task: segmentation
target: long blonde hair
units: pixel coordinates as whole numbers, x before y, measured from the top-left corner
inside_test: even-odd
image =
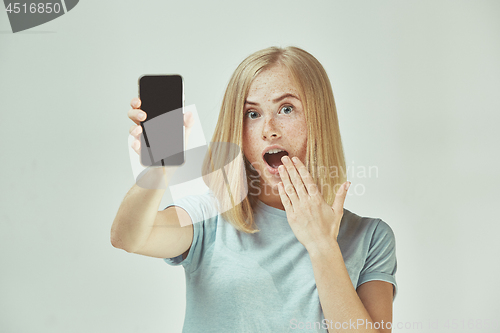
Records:
[[[270,47],[256,52],[247,57],[235,70],[228,84],[212,139],[212,143],[202,166],[202,175],[212,175],[204,178],[205,182],[219,202],[219,209],[223,218],[230,223],[238,230],[248,233],[259,232],[254,222],[253,208],[258,200],[256,195],[248,192],[248,187],[258,182],[258,173],[243,155],[243,108],[253,79],[264,69],[277,65],[282,65],[289,70],[299,89],[301,101],[304,107],[307,126],[307,150],[305,164],[328,205],[333,204],[338,187],[346,181],[346,166],[339,128],[338,118],[331,84],[323,67],[315,57],[300,48],[291,46],[286,48]],[[244,197],[239,198],[238,194],[245,193]],[[215,175],[217,170],[224,170]]]

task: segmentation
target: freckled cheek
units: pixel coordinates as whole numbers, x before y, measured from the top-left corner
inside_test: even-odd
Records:
[[[296,129],[296,137],[302,139],[302,140],[306,140],[307,138],[307,129],[305,128],[298,128],[300,129]]]
[[[243,131],[243,151],[246,157],[249,161],[255,161],[256,157],[260,156],[256,149],[257,145],[255,143],[256,133],[255,129],[249,128],[245,128]]]
[[[289,141],[292,149],[300,155],[304,155],[307,148],[307,127],[302,123],[298,123],[300,124],[295,123],[295,124],[291,126],[287,126],[286,131],[287,135],[290,139]]]
[[[255,130],[254,130],[251,128],[247,128],[243,130],[243,141],[244,143],[248,143],[252,142],[255,138]]]
[[[289,122],[291,123],[284,124],[282,125],[283,133],[287,133],[287,135],[291,135],[292,137],[299,138],[307,138],[307,127],[301,122]]]

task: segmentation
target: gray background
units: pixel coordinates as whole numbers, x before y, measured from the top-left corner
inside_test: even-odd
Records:
[[[316,56],[328,72],[333,85],[348,164],[357,171],[375,165],[379,175],[348,177],[353,183],[345,207],[360,215],[383,218],[394,230],[397,241],[399,295],[394,302],[394,322],[419,322],[440,328],[428,331],[495,332],[478,326],[498,318],[499,235],[498,202],[498,124],[500,120],[500,2],[496,1],[227,1],[162,1],[108,2],[87,0],[57,19],[22,33],[12,34],[5,10],[0,11],[0,97],[2,126],[0,184],[0,332],[181,332],[185,308],[185,288],[183,268],[169,266],[159,259],[130,254],[112,247],[109,239],[110,227],[121,201],[134,182],[127,148],[129,100],[137,95],[137,78],[146,73],[181,73],[185,78],[186,104],[196,104],[206,138],[211,139],[226,84],[239,62],[252,52],[273,45],[302,47]],[[445,329],[447,320],[456,321],[461,330]]]

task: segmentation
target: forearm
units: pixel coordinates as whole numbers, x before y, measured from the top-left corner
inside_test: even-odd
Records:
[[[371,325],[366,325],[367,322],[372,322],[370,315],[359,298],[347,271],[338,243],[334,242],[320,249],[316,248],[308,250],[311,260],[322,310],[328,325],[328,332],[380,332],[376,329]]]
[[[170,179],[163,172],[162,168],[153,168],[142,179],[143,183],[147,182],[151,185],[155,183],[159,186],[151,186],[151,188],[144,188],[134,184],[132,188],[128,191],[119,208],[111,228],[111,242],[113,246],[131,252],[142,246],[147,240],[150,234],[156,218],[161,200],[165,192],[166,185]],[[160,182],[167,183],[162,185]]]

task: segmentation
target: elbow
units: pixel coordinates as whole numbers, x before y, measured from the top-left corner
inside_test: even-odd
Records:
[[[111,245],[115,248],[121,249],[122,247],[122,245],[120,241],[119,237],[118,237],[112,233],[111,234],[110,239]]]
[[[121,249],[129,253],[134,253],[134,251],[122,241],[122,239],[116,235],[112,233],[110,237],[110,240],[111,244],[114,248]]]
[[[126,249],[126,247],[121,238],[117,233],[112,230],[110,236],[110,240],[111,244],[114,248],[126,250],[128,252]]]
[[[125,247],[123,241],[123,240],[119,232],[119,229],[116,224],[116,220],[115,219],[111,228],[110,235],[110,239],[111,245],[115,248],[120,249],[124,249],[125,251]]]
[[[116,219],[111,227],[110,236],[110,243],[114,248],[121,249],[129,253],[134,253],[137,249],[136,245],[126,232],[124,232],[123,228],[116,224]]]

